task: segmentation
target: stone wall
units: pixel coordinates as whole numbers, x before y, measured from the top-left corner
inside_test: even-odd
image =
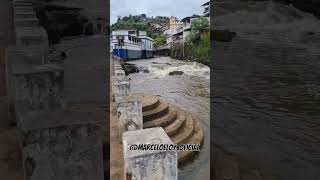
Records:
[[[184,43],[186,44],[179,43],[177,43],[173,45],[170,50],[170,57],[174,59],[185,60],[189,60],[193,59],[192,49],[192,45],[190,44]]]

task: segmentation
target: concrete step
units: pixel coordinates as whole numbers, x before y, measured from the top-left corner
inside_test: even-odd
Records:
[[[32,2],[22,1],[16,1],[18,2],[13,2],[13,6],[16,7],[32,7],[33,3],[32,5]]]
[[[160,103],[159,98],[158,96],[154,96],[146,95],[142,97],[142,108],[143,112],[148,111],[149,111],[156,108]]]
[[[166,126],[164,128],[165,131],[168,135],[170,137],[176,134],[179,130],[185,121],[186,119],[185,112],[177,108],[177,114],[176,118],[173,122]]]
[[[22,19],[27,18],[25,19],[32,18],[37,18],[36,13],[32,11],[30,12],[15,12],[15,19],[20,19],[18,18]]]
[[[37,27],[20,27],[16,28],[16,40],[17,45],[28,45],[26,46],[33,45],[37,45],[48,46],[48,37],[46,32],[44,28],[40,26],[35,26]]]
[[[16,17],[15,22],[16,27],[31,27],[38,26],[39,24],[39,22],[37,18],[17,18]]]
[[[169,107],[168,103],[165,102],[160,100],[160,104],[154,109],[147,111],[143,112],[143,120],[144,122],[153,120],[158,118],[162,116],[168,112],[168,107]]]
[[[14,7],[14,12],[29,12],[34,11],[33,7],[21,7],[17,6],[19,7]]]
[[[192,136],[186,144],[197,144],[201,145],[203,142],[204,138],[204,134],[203,129],[199,123],[195,119],[194,121],[194,132]],[[180,164],[185,162],[190,159],[193,159],[194,155],[199,152],[197,151],[178,151],[178,163]]]
[[[185,143],[192,137],[194,129],[194,121],[191,116],[191,115],[186,113],[186,120],[182,126],[179,130],[175,135],[171,137],[172,142],[179,145]]]
[[[143,125],[143,128],[161,127],[163,127],[171,123],[176,120],[177,114],[177,109],[174,107],[170,105],[169,108],[168,113],[165,114],[159,118],[150,121],[146,121]]]

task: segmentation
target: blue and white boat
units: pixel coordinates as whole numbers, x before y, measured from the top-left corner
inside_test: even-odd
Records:
[[[112,31],[111,44],[112,50],[113,48],[113,54],[125,60],[144,59],[153,57],[154,51],[153,39],[147,36],[145,31],[131,30],[115,30],[117,31]]]

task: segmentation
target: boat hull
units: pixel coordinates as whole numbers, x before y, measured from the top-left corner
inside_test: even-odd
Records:
[[[154,56],[154,55],[153,51],[145,50],[137,50],[121,49],[113,49],[113,53],[114,55],[119,57],[124,60],[128,61],[129,60],[144,59],[153,58]]]
[[[126,60],[130,60],[141,59],[142,58],[142,54],[141,50],[137,50],[121,49],[113,49],[113,54],[121,58],[122,59]]]

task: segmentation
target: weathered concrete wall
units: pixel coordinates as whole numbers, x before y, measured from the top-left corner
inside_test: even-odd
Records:
[[[141,100],[137,97],[133,96],[127,96],[123,97],[120,97],[118,101],[117,102],[117,111],[118,117],[119,123],[118,121],[119,129],[119,135],[120,139],[122,139],[122,135],[124,132],[129,131],[143,129],[143,121],[142,108],[142,104]]]
[[[151,128],[142,130],[134,131],[128,131],[123,134],[123,145],[125,168],[125,176],[127,180],[131,179],[142,180],[159,180],[157,179],[166,180],[177,180],[177,152],[174,150],[130,150],[130,145],[145,144],[172,144],[172,142],[165,132],[162,128]]]
[[[36,110],[34,111],[43,110],[48,110],[57,108],[61,108],[63,103],[63,77],[63,69],[59,67],[41,65],[43,66],[34,66],[27,68],[25,66],[21,68],[17,67],[14,67],[13,70],[15,86],[15,103],[21,105],[25,106],[25,110],[29,111]]]
[[[188,60],[193,59],[192,49],[192,45],[190,44],[184,43],[186,44],[179,43],[177,43],[173,45],[170,50],[170,57],[174,59],[184,60]]]
[[[94,124],[83,124],[79,125],[74,125],[50,128],[32,130],[23,132],[23,163],[25,170],[25,179],[28,180],[44,180],[42,179],[51,180],[81,180],[103,179],[102,152],[101,131],[101,127]]]

